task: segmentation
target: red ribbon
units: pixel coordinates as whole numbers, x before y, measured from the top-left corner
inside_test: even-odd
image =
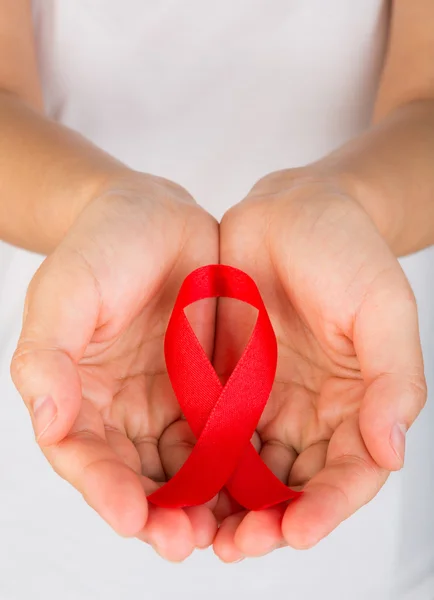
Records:
[[[237,503],[250,510],[260,510],[295,498],[299,493],[288,488],[267,467],[253,447],[250,441],[269,397],[274,380],[277,362],[277,342],[270,320],[256,284],[246,273],[232,267],[221,265],[211,265],[194,270],[183,282],[170,319],[165,338],[165,356],[168,373],[176,396],[197,441],[188,459],[174,477],[148,498],[153,504],[163,507],[184,507],[202,504],[210,500],[225,486]],[[212,297],[228,297],[246,302],[258,309],[258,317],[253,332],[241,357],[225,386],[221,382],[186,317],[184,309],[193,302]]]

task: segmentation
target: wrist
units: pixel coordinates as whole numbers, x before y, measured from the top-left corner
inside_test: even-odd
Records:
[[[191,217],[196,218],[200,214],[202,219],[206,213],[182,186],[157,176],[124,168],[84,182],[86,193],[83,194],[71,213],[69,225],[64,234],[52,248],[65,239],[66,245],[84,233],[87,237],[99,232],[102,224],[113,227],[118,233],[126,226],[127,230],[124,234],[124,239],[128,239],[128,229],[136,230],[148,226],[150,222],[154,222],[156,230],[164,232],[168,225],[176,220],[180,223],[186,221]]]
[[[64,238],[86,208],[113,191],[130,186],[139,175],[121,164],[115,164],[103,167],[90,166],[80,174],[75,173],[73,178],[69,181],[62,181],[59,187],[59,194],[53,199],[56,206],[52,206],[51,210],[47,210],[47,206],[42,206],[42,211],[35,207],[34,214],[38,214],[38,228],[40,232],[39,239],[35,244],[36,248],[32,248],[41,253],[48,254],[52,252]]]
[[[370,181],[363,178],[354,173],[343,171],[337,173],[332,175],[334,181],[338,188],[351,197],[358,205],[362,207],[376,227],[380,234],[394,253],[398,255],[406,252],[405,231],[405,206],[398,195],[391,199],[388,194],[387,190],[381,188],[381,185]]]
[[[363,209],[393,252],[397,255],[406,253],[405,228],[405,207],[398,194],[391,200],[386,189],[382,189],[381,185],[371,181],[348,168],[346,164],[342,165],[333,160],[332,156],[298,171],[294,180],[295,185],[322,185],[324,189],[344,198],[350,199]]]

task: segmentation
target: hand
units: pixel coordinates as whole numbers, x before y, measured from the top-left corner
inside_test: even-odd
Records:
[[[274,389],[257,429],[260,452],[263,459],[280,479],[293,487],[303,486],[304,494],[286,507],[248,513],[234,513],[224,520],[214,542],[215,551],[223,560],[234,561],[244,556],[259,555],[285,544],[298,548],[310,548],[375,495],[387,479],[389,472],[403,467],[405,433],[425,403],[426,393],[415,300],[398,262],[366,212],[337,184],[318,181],[299,180],[293,171],[273,173],[259,182],[245,200],[226,214],[221,225],[220,261],[246,270],[257,282],[274,326],[279,346],[279,358]],[[224,375],[229,372],[247,340],[253,317],[242,305],[226,300],[219,303],[216,339],[215,369]]]
[[[164,510],[147,506],[146,495],[177,470],[190,450],[181,440],[186,426],[168,380],[163,353],[163,342],[166,326],[180,285],[185,276],[196,267],[218,261],[218,224],[195,203],[184,189],[163,179],[133,175],[130,181],[113,186],[86,207],[61,244],[44,262],[29,286],[22,332],[12,364],[12,377],[31,414],[37,440],[55,471],[77,488],[92,507],[121,535],[138,537],[152,544],[161,555],[172,560],[182,560],[197,547],[210,545],[216,532],[216,522],[209,508],[199,507],[186,510]],[[212,353],[216,304],[210,301],[195,305],[188,315],[205,349]]]

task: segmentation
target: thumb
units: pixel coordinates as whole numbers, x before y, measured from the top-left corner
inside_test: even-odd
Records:
[[[30,284],[27,295],[22,331],[11,365],[12,378],[30,413],[37,441],[44,446],[56,443],[66,435],[72,426],[80,410],[82,398],[81,383],[77,366],[95,330],[100,303],[98,287],[92,273],[79,254],[58,250],[44,262]]]
[[[403,274],[398,272],[399,284],[389,281],[373,294],[367,295],[356,320],[354,338],[356,350],[359,357],[364,377],[368,385],[360,410],[360,430],[368,450],[379,466],[388,470],[397,470],[403,466],[405,447],[405,434],[422,409],[426,400],[426,389],[422,353],[420,343],[416,303],[410,287]]]

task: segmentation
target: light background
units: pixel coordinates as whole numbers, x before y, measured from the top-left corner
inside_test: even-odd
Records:
[[[34,4],[39,58],[50,114],[87,135],[96,143],[134,167],[175,180],[188,188],[198,201],[218,216],[243,196],[258,178],[273,170],[303,164],[318,157],[357,133],[366,125],[382,60],[387,26],[387,4],[379,0],[221,0],[217,2],[161,0],[39,0]],[[218,598],[255,600],[270,598],[357,600],[431,600],[434,596],[433,435],[433,407],[429,405],[410,433],[405,471],[392,477],[376,499],[311,552],[284,549],[262,559],[250,560],[229,567],[220,563],[210,551],[197,552],[182,565],[167,564],[141,542],[117,538],[72,489],[51,471],[34,443],[28,416],[9,379],[9,362],[18,336],[25,289],[40,259],[25,252],[0,245],[0,600],[82,600],[144,598],[153,600]],[[402,261],[418,298],[428,381],[432,385],[434,370],[433,253],[432,249]]]

